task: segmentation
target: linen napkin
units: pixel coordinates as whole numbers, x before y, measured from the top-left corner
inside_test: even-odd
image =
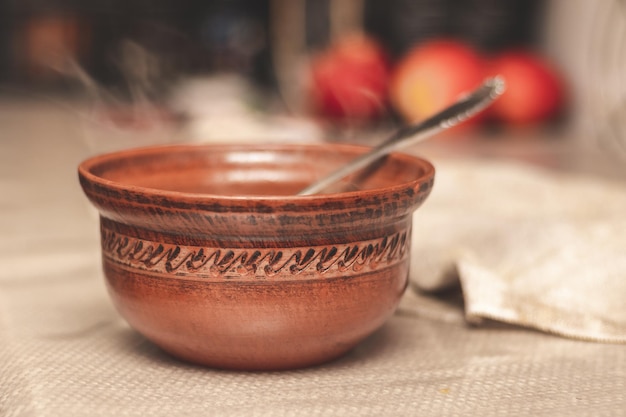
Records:
[[[405,310],[416,310],[422,314],[435,314],[453,318],[459,303],[450,305],[449,290],[441,297],[442,291],[460,284],[465,320],[477,325],[489,319],[532,328],[576,339],[621,343],[626,343],[626,184],[584,176],[562,173],[512,162],[475,160],[436,161],[437,173],[433,192],[425,204],[415,212],[412,251],[411,281],[416,292],[409,291],[401,307]]]

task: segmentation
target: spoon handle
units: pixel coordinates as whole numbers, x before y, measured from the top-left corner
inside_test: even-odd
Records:
[[[495,77],[486,79],[482,85],[470,94],[466,95],[454,104],[420,123],[401,128],[386,140],[368,152],[358,157],[346,165],[301,190],[297,195],[309,195],[321,192],[328,186],[340,180],[350,174],[374,162],[380,158],[399,148],[422,141],[442,131],[455,126],[472,117],[487,107],[506,90],[505,81],[499,76]]]

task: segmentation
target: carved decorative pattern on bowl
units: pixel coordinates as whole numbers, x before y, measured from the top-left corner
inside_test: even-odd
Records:
[[[101,242],[104,259],[125,267],[180,277],[223,281],[231,279],[267,280],[292,280],[301,274],[304,279],[331,278],[343,276],[348,271],[376,270],[403,262],[408,256],[411,230],[409,229],[378,239],[347,244],[281,249],[269,248],[263,249],[219,248],[187,246],[155,242],[124,235],[102,227],[101,232]]]

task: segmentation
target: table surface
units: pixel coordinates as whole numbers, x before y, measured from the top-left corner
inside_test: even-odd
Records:
[[[250,373],[215,370],[183,363],[165,354],[126,325],[110,304],[100,270],[97,218],[80,191],[75,167],[86,155],[79,118],[69,105],[36,102],[0,102],[0,323],[0,416],[87,416],[256,415],[260,416],[363,415],[389,416],[440,415],[626,415],[626,346],[570,340],[515,327],[492,323],[477,327],[466,325],[456,294],[433,303],[449,303],[450,314],[434,314],[425,298],[423,310],[399,310],[382,328],[346,356],[323,366],[284,372]],[[457,145],[452,157],[510,158],[560,169],[620,177],[625,173],[616,162],[604,163],[580,152],[563,139],[534,145],[520,141]],[[423,153],[441,155],[441,148],[424,146]]]

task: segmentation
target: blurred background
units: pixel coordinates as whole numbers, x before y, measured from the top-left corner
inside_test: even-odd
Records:
[[[16,103],[33,106],[38,100],[67,106],[85,125],[85,140],[94,152],[149,142],[196,141],[298,141],[335,140],[369,142],[401,124],[426,118],[490,75],[504,74],[510,90],[487,114],[440,139],[447,146],[463,146],[478,141],[518,146],[522,140],[543,146],[569,146],[617,155],[626,155],[626,71],[626,14],[624,0],[541,0],[157,0],[0,0],[0,99],[4,107]],[[112,132],[123,137],[121,143],[113,143]],[[12,140],[8,135],[0,135],[0,140]]]

